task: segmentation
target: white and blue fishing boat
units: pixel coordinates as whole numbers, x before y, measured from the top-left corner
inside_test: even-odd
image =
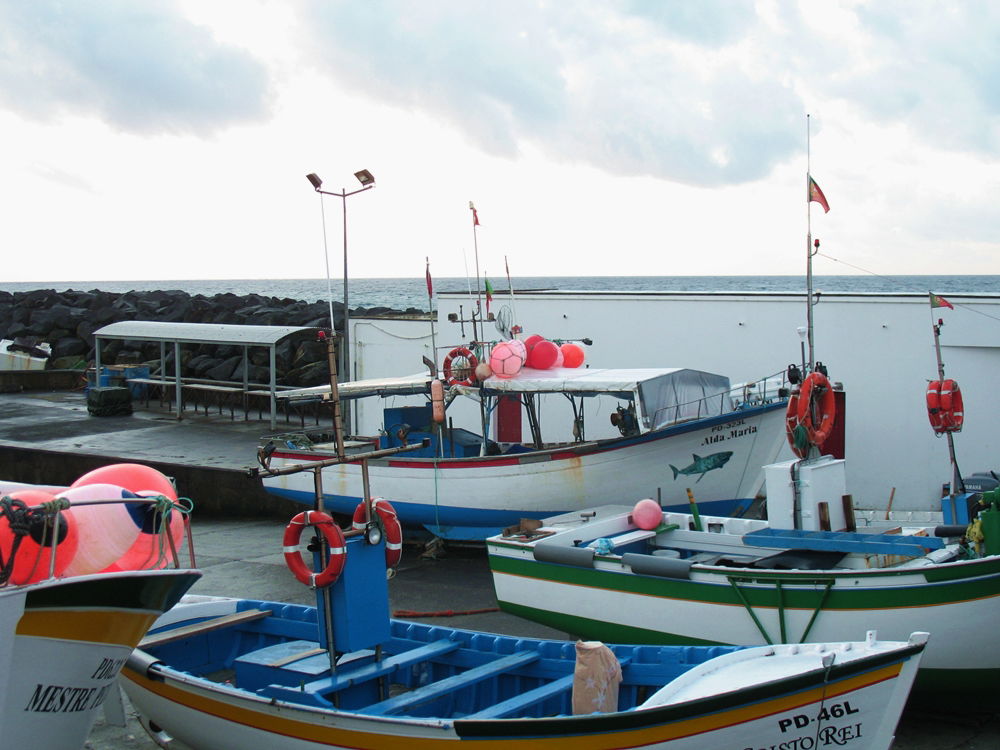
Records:
[[[174,740],[202,750],[267,747],[271,750],[314,750],[320,748],[454,748],[459,742],[475,747],[576,748],[660,748],[698,750],[708,747],[768,747],[823,738],[824,743],[882,750],[889,747],[928,636],[917,632],[903,642],[881,642],[870,632],[866,640],[755,648],[680,646],[609,646],[497,635],[389,619],[385,538],[393,535],[381,516],[369,507],[369,521],[344,535],[327,515],[313,510],[299,515],[286,532],[284,551],[297,577],[317,586],[317,607],[232,598],[188,597],[159,619],[122,670],[122,685],[148,733],[164,748]],[[305,572],[297,543],[304,527],[312,523],[333,546],[316,552],[315,573]]]
[[[369,461],[372,481],[392,503],[405,526],[423,528],[444,539],[483,539],[524,518],[540,519],[554,514],[582,510],[614,497],[673,496],[675,488],[691,486],[703,511],[727,516],[752,502],[764,482],[760,467],[776,459],[784,443],[784,410],[788,395],[781,375],[734,387],[726,376],[683,368],[615,369],[558,368],[546,370],[523,368],[512,378],[491,377],[445,386],[440,422],[435,421],[431,375],[342,383],[337,387],[339,399],[373,399],[385,402],[380,434],[346,439],[347,453],[427,442],[424,447],[403,457],[383,457]],[[268,437],[264,442],[267,464],[260,473],[268,493],[311,505],[315,492],[311,475],[268,471],[336,457],[337,446],[330,432],[303,432]],[[347,460],[324,467],[322,479],[325,508],[350,515],[361,500],[361,463]],[[329,385],[280,394],[292,403],[328,397]],[[399,397],[423,394],[426,400],[416,405],[400,404]],[[475,430],[457,426],[454,413],[476,422]],[[521,439],[522,414],[531,436]],[[566,439],[546,439],[542,434],[557,435],[561,428]]]

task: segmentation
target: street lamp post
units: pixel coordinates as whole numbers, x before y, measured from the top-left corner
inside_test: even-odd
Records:
[[[349,347],[350,343],[349,324],[349,309],[348,270],[346,198],[373,188],[376,184],[373,175],[367,170],[362,170],[354,174],[363,187],[349,192],[344,188],[339,192],[322,190],[323,181],[317,174],[311,173],[306,176],[311,185],[320,196],[321,214],[323,222],[324,248],[326,268],[331,331],[335,329],[333,314],[331,285],[329,267],[329,260],[326,241],[325,214],[323,210],[322,195],[328,195],[342,198],[343,222],[343,294],[344,318],[341,348],[341,360],[340,371],[345,378],[351,380]],[[345,402],[344,409],[344,417],[350,431],[350,410]]]

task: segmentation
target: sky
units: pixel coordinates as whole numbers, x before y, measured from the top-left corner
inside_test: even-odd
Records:
[[[1000,255],[1000,3],[989,0],[801,0],[420,0],[0,0],[0,239],[3,281],[57,282],[152,279],[325,278],[343,278],[345,203],[350,277],[421,277],[428,261],[435,278],[476,274],[527,276],[802,275],[809,229],[821,243],[815,274],[996,274]],[[375,175],[376,188],[344,198],[315,194],[305,175],[316,172],[329,192],[356,191],[361,168]],[[806,200],[806,173],[822,188],[831,210]],[[469,202],[474,200],[480,224],[474,229]]]

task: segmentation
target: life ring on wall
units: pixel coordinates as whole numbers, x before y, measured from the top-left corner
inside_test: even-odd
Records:
[[[312,588],[324,588],[330,586],[338,579],[344,568],[346,561],[346,552],[345,539],[342,531],[328,514],[318,511],[305,511],[296,515],[286,527],[283,538],[283,551],[286,564],[296,579]],[[314,526],[321,532],[329,547],[329,559],[323,571],[317,574],[309,569],[299,549],[299,544],[303,530],[308,525]]]
[[[926,402],[929,421],[934,432],[940,434],[946,431],[943,416],[941,409],[941,381],[934,380],[929,382],[926,392]]]
[[[382,498],[373,498],[372,503],[373,511],[377,514],[384,530],[386,564],[388,568],[396,568],[402,556],[402,529],[395,510],[389,501]],[[353,515],[352,527],[356,530],[363,530],[366,525],[366,515],[365,502],[360,502]]]
[[[805,428],[809,442],[815,446],[821,446],[829,437],[835,421],[836,409],[834,392],[828,378],[820,372],[814,371],[804,379],[799,393],[797,405],[797,422]]]
[[[475,370],[478,364],[478,360],[473,352],[465,347],[454,347],[445,358],[443,364],[442,369],[445,380],[449,385],[463,385],[470,386],[475,383]],[[464,358],[468,363],[466,367],[456,368],[462,370],[468,370],[468,375],[464,378],[459,378],[453,373],[452,362],[459,358]]]
[[[950,432],[956,432],[961,431],[964,421],[964,407],[962,395],[956,380],[947,379],[940,382],[940,406],[943,431]]]
[[[794,454],[800,458],[805,458],[808,451],[797,444],[795,436],[796,430],[799,424],[798,413],[799,389],[795,388],[790,395],[786,409],[786,437],[790,447]]]

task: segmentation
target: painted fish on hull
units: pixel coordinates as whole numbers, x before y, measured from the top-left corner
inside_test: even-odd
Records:
[[[689,465],[681,469],[671,465],[674,481],[680,475],[699,475],[696,484],[709,471],[723,467],[729,460],[734,453],[731,451],[725,451],[702,457],[692,453],[694,461]]]

